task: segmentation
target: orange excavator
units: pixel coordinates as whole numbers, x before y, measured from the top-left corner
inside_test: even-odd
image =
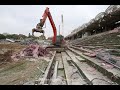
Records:
[[[54,35],[52,39],[52,41],[53,45],[60,46],[64,41],[64,37],[62,35],[58,35],[57,37],[57,30],[52,17],[48,7],[47,7],[44,12],[43,16],[42,17],[44,18],[40,19],[40,23],[37,24],[36,28],[33,28],[32,30],[32,34],[34,37],[34,32],[36,32],[43,33],[44,35],[44,30],[42,30],[42,29],[47,18],[47,16],[51,24],[53,31]]]

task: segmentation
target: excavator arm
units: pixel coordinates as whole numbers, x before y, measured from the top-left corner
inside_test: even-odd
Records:
[[[44,12],[43,17],[42,15],[43,19],[40,19],[40,23],[38,23],[36,27],[38,29],[33,28],[35,29],[32,29],[32,33],[36,32],[40,32],[41,33],[45,31],[41,29],[43,28],[41,27],[43,27],[45,22],[47,18],[47,16],[49,20],[53,29],[53,31],[54,35],[52,41],[54,45],[56,42],[57,33],[56,26],[55,25],[52,17],[48,7],[47,7]]]

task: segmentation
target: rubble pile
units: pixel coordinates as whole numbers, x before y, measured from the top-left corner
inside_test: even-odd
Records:
[[[30,44],[30,45],[18,53],[13,54],[11,57],[13,60],[17,60],[22,57],[28,57],[26,56],[31,57],[38,58],[40,56],[45,56],[49,54],[50,54],[48,50],[46,48],[36,44]]]
[[[116,51],[118,54],[119,52],[115,50],[113,49],[114,50],[101,49],[97,49],[99,50],[95,50],[92,52],[88,52],[82,53],[85,55],[91,57],[95,57],[106,62],[114,65],[118,67],[120,67],[120,56],[117,56],[117,53],[116,55],[111,52],[115,52]]]
[[[97,54],[96,52],[96,57],[105,61],[111,64],[113,64],[119,67],[120,67],[120,57],[119,56],[111,55],[110,52],[109,52],[106,50],[103,50],[99,51]]]
[[[27,45],[34,44],[38,44],[38,42],[33,39],[26,39],[24,40],[23,40],[19,43],[22,45]]]

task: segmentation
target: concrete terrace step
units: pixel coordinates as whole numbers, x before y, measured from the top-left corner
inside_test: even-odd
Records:
[[[93,67],[88,64],[86,63],[88,62],[80,62],[76,59],[74,58],[72,57],[76,57],[76,55],[72,52],[69,50],[65,51],[68,53],[71,58],[73,58],[74,59],[72,59],[74,64],[78,67],[80,72],[82,75],[83,77],[84,75],[85,81],[86,79],[89,84],[98,85],[109,85],[110,83],[110,86],[113,82],[109,79],[103,75],[101,74],[103,73],[101,73]],[[94,81],[94,80],[96,77],[97,79]],[[106,81],[108,82],[106,84],[105,80]],[[103,80],[98,80],[101,79]],[[104,79],[105,81],[103,81]]]
[[[93,67],[94,67],[99,71],[105,75],[113,81],[119,84],[120,84],[120,70],[116,68],[110,68],[110,69],[103,66],[102,65],[103,62],[101,60],[94,58],[89,57],[82,54],[83,53],[78,50],[76,50],[72,48],[68,47],[68,49],[75,53],[79,55],[83,58],[86,59],[86,62]]]

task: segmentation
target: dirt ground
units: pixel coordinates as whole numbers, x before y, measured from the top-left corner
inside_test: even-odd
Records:
[[[5,51],[6,49],[9,50],[18,51],[26,47],[26,45],[21,45],[16,43],[12,43],[10,44],[0,44],[0,50]]]
[[[27,82],[36,80],[42,75],[42,71],[41,70],[45,71],[43,70],[45,70],[48,63],[44,60],[32,61],[25,60],[21,60],[21,61],[9,63],[4,64],[0,65],[0,85],[21,85]]]
[[[12,43],[10,44],[0,44],[0,64],[2,62],[11,61],[11,59],[10,59],[12,54],[15,52],[18,52],[27,46],[23,45],[21,45],[16,43]]]
[[[43,73],[41,72],[46,70],[44,69],[46,69],[49,62],[48,62],[42,58],[35,59],[33,58],[23,58],[18,61],[11,61],[9,60],[12,52],[18,52],[27,46],[16,44],[12,43],[14,44],[0,44],[0,52],[1,50],[0,55],[0,85],[21,85],[25,83],[30,81],[34,81],[41,77]]]

